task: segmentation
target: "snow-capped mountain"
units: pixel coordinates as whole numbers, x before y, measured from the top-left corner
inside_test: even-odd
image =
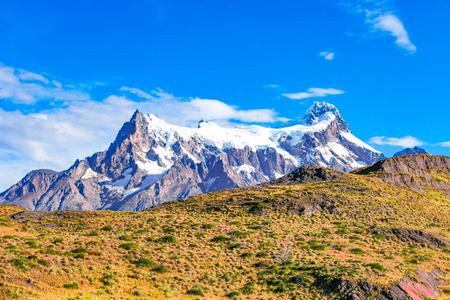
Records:
[[[31,172],[18,183],[0,195],[0,203],[14,203],[33,210],[84,209],[141,210],[163,202],[223,189],[253,185],[278,178],[294,170],[301,165],[308,164],[330,167],[338,170],[349,171],[375,162],[385,156],[354,136],[336,108],[332,104],[315,102],[303,116],[281,128],[268,128],[255,125],[225,128],[204,120],[200,121],[197,128],[189,128],[172,125],[155,115],[136,111],[129,122],[125,123],[114,141],[106,151],[99,152],[81,161],[77,160],[73,166],[67,170],[58,173],[47,170],[39,170]]]

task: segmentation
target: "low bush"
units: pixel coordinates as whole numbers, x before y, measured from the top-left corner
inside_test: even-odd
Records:
[[[69,289],[74,289],[72,290],[78,289],[80,288],[78,284],[79,283],[73,282],[71,283],[67,283],[63,285],[64,288]]]

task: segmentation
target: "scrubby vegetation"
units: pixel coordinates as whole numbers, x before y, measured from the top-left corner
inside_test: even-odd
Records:
[[[331,293],[323,287],[334,278],[344,278],[352,281],[369,280],[377,285],[386,287],[397,281],[405,274],[414,274],[418,267],[429,272],[436,267],[450,274],[450,251],[447,247],[409,241],[405,242],[383,233],[395,228],[417,229],[450,238],[450,200],[440,192],[422,193],[393,187],[369,177],[363,178],[350,174],[349,178],[331,182],[279,187],[263,186],[223,191],[194,197],[165,204],[148,211],[135,213],[103,211],[85,212],[61,212],[38,219],[24,218],[12,221],[9,217],[23,210],[16,206],[0,205],[0,299],[165,299],[217,299],[327,299]],[[315,213],[305,214],[305,209],[313,204],[320,208]],[[443,275],[440,280],[450,282],[450,275]],[[442,293],[444,298],[450,296],[444,286]]]

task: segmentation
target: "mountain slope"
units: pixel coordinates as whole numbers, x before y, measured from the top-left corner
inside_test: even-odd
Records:
[[[322,167],[302,166],[290,177],[256,186],[219,191],[161,204],[141,212],[81,211],[34,212],[7,205],[0,205],[0,261],[0,298],[39,299],[111,299],[141,298],[150,299],[315,299],[404,300],[447,299],[450,295],[450,288],[444,284],[450,282],[450,197],[436,197],[435,193],[421,192],[383,182],[376,177],[384,172],[347,173]],[[393,158],[382,161],[385,168],[402,169],[406,165],[417,173],[426,173],[430,170],[450,168],[450,162],[440,157],[424,156],[423,162]]]
[[[35,198],[22,194],[12,197],[15,186],[0,195],[0,203],[20,204],[32,210],[91,209],[134,210],[142,210],[163,202],[208,192],[237,187],[250,186],[278,178],[295,170],[298,166],[306,164],[328,167],[345,171],[350,171],[375,162],[384,156],[355,137],[335,107],[331,104],[315,102],[304,116],[282,128],[267,128],[255,125],[232,128],[224,128],[210,122],[202,121],[198,124],[198,128],[186,128],[169,124],[157,116],[136,111],[129,122],[125,123],[114,141],[107,150],[77,162],[67,170],[53,175],[54,180],[50,186],[43,185],[36,194]]]
[[[442,156],[433,156],[425,154],[413,155],[390,158],[381,160],[370,166],[354,171],[355,174],[372,176],[382,181],[396,186],[409,188],[420,192],[427,191],[444,193],[450,197],[450,157]]]

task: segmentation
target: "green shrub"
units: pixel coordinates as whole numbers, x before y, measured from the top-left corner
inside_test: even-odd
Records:
[[[261,202],[256,202],[249,208],[249,212],[252,213],[257,213],[261,211],[267,207],[267,205]]]
[[[73,256],[73,257],[77,259],[83,259],[87,256],[86,255],[85,253],[78,253]]]
[[[321,244],[314,244],[316,245],[312,245],[309,247],[313,250],[316,250],[321,251],[325,250],[329,247],[327,245]]]
[[[256,256],[256,257],[261,258],[268,257],[269,255],[268,253],[264,251],[261,251],[257,253]]]
[[[138,248],[139,245],[135,243],[124,243],[119,246],[119,247],[124,249],[127,250],[132,250]]]
[[[15,239],[16,236],[12,235],[6,235],[2,236],[2,239]]]
[[[44,259],[37,259],[37,263],[44,266],[49,266],[50,264],[50,262]]]
[[[176,240],[175,236],[171,235],[165,235],[167,236],[163,236],[155,240],[158,243],[177,243],[177,238]]]
[[[227,297],[232,298],[233,298],[237,297],[241,295],[241,293],[237,291],[233,291],[229,293],[228,292]]]
[[[74,254],[84,253],[85,254],[89,252],[86,248],[82,247],[77,247],[79,248],[76,248],[71,251],[70,252]]]
[[[211,223],[206,223],[208,224],[204,224],[202,227],[205,229],[210,229],[218,227],[216,225]]]
[[[54,244],[60,244],[65,241],[64,240],[63,238],[56,238],[51,242]]]
[[[118,280],[118,276],[112,273],[108,273],[110,274],[105,274],[100,280],[103,284],[107,286],[111,286],[115,284]]]
[[[254,256],[255,255],[251,252],[245,252],[241,254],[241,257],[244,258],[250,258]]]
[[[382,272],[386,271],[386,267],[385,269],[384,266],[379,263],[375,262],[376,263],[370,263],[366,265],[375,270],[382,271]]]
[[[232,225],[234,225],[239,227],[243,225],[240,221],[232,221],[227,224]]]
[[[34,240],[30,240],[25,243],[31,248],[38,248],[38,245],[36,241]]]
[[[127,241],[131,241],[132,239],[133,238],[129,235],[121,235],[120,237],[119,235],[119,240]]]
[[[69,289],[74,289],[72,290],[78,289],[80,288],[78,284],[79,283],[73,282],[71,283],[67,283],[63,285],[64,288]]]
[[[204,296],[204,291],[200,288],[193,288],[189,290],[188,289],[187,294],[191,295]]]
[[[173,227],[165,225],[163,227],[163,232],[166,233],[174,233],[178,231]]]
[[[139,267],[152,267],[154,265],[154,261],[152,259],[148,258],[141,258],[136,260],[132,263]]]
[[[240,242],[236,242],[238,243],[235,243],[229,246],[230,249],[234,249],[241,248],[244,244]]]
[[[218,242],[216,243],[226,242],[230,239],[229,238],[223,235],[218,235],[211,239],[212,242]]]
[[[152,217],[148,219],[147,220],[148,223],[153,223],[151,224],[157,223],[157,218],[153,217]]]
[[[9,260],[9,263],[14,266],[21,270],[27,270],[32,264],[33,263],[29,260],[23,257],[19,257],[19,258]]]
[[[169,271],[167,267],[160,265],[156,266],[152,269],[153,272],[160,273],[167,273]]]
[[[350,253],[358,255],[361,255],[366,254],[366,251],[362,250],[364,249],[358,248],[354,248],[350,250]]]
[[[236,230],[233,231],[228,234],[233,237],[246,237],[250,235],[252,233],[248,232],[247,232]]]
[[[248,295],[254,293],[255,288],[253,284],[249,283],[248,283],[242,287],[241,290],[243,294]]]
[[[101,230],[106,231],[112,231],[113,230],[113,226],[111,225],[107,225],[103,227],[102,226]]]

